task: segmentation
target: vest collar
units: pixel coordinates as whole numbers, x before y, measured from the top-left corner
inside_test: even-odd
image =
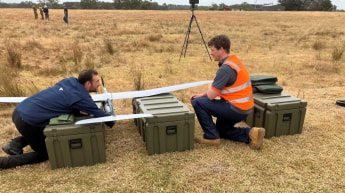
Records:
[[[225,60],[226,60],[231,56],[229,55],[225,57],[219,61],[218,66],[221,67]]]

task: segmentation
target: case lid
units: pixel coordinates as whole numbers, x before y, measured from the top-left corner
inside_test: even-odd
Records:
[[[177,119],[181,119],[181,116],[185,117],[187,113],[194,117],[194,112],[191,111],[185,104],[180,101],[174,96],[172,94],[168,93],[169,94],[156,95],[156,96],[140,98],[136,99],[136,101],[139,107],[141,113],[150,114],[151,114],[155,117],[159,118],[159,122],[166,121],[172,121]],[[147,118],[147,120],[154,119],[152,118]]]
[[[251,82],[253,86],[262,85],[271,85],[276,83],[278,79],[277,78],[277,77],[266,75],[252,75],[251,77],[250,75]]]
[[[74,123],[59,125],[47,125],[45,129],[44,130],[44,135],[48,137],[52,136],[56,136],[73,135],[86,133],[95,132],[102,132],[103,130],[102,123],[98,123],[81,125],[77,125],[73,124],[76,122],[72,122]],[[75,121],[77,121],[85,119],[90,118],[89,116],[83,116],[81,117],[75,117]]]
[[[290,95],[286,93],[283,92],[278,94],[273,94],[257,93],[253,94],[254,100],[255,103],[270,110],[281,110],[290,109],[303,108],[307,106],[307,102],[296,97]]]

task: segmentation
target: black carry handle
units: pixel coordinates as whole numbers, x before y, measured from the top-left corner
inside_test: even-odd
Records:
[[[283,121],[291,121],[292,115],[292,113],[287,113],[283,115]]]
[[[177,127],[175,126],[167,126],[166,129],[166,134],[169,135],[173,135],[177,133]]]
[[[70,149],[75,149],[82,148],[82,139],[78,138],[80,139],[73,139],[69,140],[69,143]]]

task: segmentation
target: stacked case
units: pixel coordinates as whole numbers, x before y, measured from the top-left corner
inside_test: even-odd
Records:
[[[274,136],[289,135],[296,134],[300,134],[302,131],[306,110],[307,102],[283,92],[278,94],[271,94],[257,93],[253,94],[254,98],[254,109],[250,115],[246,119],[247,124],[253,127],[263,127],[266,129],[266,133],[265,137],[270,138]]]

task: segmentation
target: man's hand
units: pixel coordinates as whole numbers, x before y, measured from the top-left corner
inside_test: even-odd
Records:
[[[90,115],[88,113],[81,111],[80,110],[80,114],[85,115]]]
[[[190,97],[190,99],[191,101],[195,99],[195,98],[204,97],[206,96],[206,93],[202,93],[204,94],[195,94]]]

